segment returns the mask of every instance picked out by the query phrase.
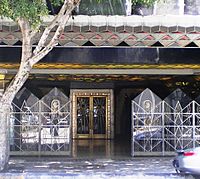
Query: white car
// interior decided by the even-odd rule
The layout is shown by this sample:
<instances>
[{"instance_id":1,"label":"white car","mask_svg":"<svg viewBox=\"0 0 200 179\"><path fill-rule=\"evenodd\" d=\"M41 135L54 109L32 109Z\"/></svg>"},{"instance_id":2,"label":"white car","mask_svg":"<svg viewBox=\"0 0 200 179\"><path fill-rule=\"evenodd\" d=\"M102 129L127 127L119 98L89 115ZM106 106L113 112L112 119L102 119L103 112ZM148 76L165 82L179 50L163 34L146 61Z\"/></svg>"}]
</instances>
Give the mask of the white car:
<instances>
[{"instance_id":1,"label":"white car","mask_svg":"<svg viewBox=\"0 0 200 179\"><path fill-rule=\"evenodd\" d=\"M200 173L200 147L196 147L196 148L187 149L185 150L177 151L177 155L173 161L173 166L174 166L177 173L188 173L195 174L199 175Z\"/></svg>"}]
</instances>

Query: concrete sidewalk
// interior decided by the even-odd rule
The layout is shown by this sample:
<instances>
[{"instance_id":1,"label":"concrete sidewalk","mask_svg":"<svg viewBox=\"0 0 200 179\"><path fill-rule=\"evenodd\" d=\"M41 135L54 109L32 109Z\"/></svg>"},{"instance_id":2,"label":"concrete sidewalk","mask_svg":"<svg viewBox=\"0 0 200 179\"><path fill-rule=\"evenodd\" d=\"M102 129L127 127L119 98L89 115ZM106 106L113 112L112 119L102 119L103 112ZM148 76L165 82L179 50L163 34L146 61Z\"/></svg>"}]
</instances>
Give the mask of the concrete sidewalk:
<instances>
[{"instance_id":1,"label":"concrete sidewalk","mask_svg":"<svg viewBox=\"0 0 200 179\"><path fill-rule=\"evenodd\" d=\"M186 178L190 179L195 178L189 175L185 176L176 174L174 169L172 163L173 158L169 157L149 157L141 158L143 157L125 158L113 158L85 159L81 158L77 159L72 158L52 157L47 158L47 157L40 158L34 157L24 157L16 158L16 157L10 159L8 167L4 172L0 173L0 179L36 179L66 179L74 179L78 178L83 179L91 178L89 179L107 178L112 179L116 178L141 179L145 178L150 179L181 179Z\"/></svg>"}]
</instances>

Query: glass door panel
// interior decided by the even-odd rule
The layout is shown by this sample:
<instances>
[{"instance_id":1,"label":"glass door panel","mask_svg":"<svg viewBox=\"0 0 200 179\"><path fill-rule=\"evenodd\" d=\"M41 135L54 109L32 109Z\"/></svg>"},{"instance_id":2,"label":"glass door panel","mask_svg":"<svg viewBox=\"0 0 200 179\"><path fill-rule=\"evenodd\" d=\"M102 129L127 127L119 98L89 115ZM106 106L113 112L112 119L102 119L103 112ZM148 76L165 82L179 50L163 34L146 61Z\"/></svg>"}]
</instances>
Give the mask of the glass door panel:
<instances>
[{"instance_id":1,"label":"glass door panel","mask_svg":"<svg viewBox=\"0 0 200 179\"><path fill-rule=\"evenodd\" d=\"M77 137L80 138L106 138L106 122L107 116L106 118L107 112L107 104L106 106L107 97L102 97L90 96L87 97L83 96L77 96L77 110L76 108L77 114Z\"/></svg>"},{"instance_id":2,"label":"glass door panel","mask_svg":"<svg viewBox=\"0 0 200 179\"><path fill-rule=\"evenodd\" d=\"M106 97L93 97L93 134L106 134Z\"/></svg>"},{"instance_id":3,"label":"glass door panel","mask_svg":"<svg viewBox=\"0 0 200 179\"><path fill-rule=\"evenodd\" d=\"M90 122L90 108L89 97L77 97L77 134L88 134L89 136Z\"/></svg>"}]
</instances>

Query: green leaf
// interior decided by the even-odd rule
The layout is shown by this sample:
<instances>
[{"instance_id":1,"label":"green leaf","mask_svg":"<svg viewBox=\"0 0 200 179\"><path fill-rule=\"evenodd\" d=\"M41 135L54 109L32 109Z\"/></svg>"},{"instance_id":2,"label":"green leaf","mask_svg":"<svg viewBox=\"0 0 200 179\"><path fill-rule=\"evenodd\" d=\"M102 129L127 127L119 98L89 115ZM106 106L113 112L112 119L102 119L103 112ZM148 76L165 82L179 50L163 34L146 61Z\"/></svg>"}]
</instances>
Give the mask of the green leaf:
<instances>
[{"instance_id":1,"label":"green leaf","mask_svg":"<svg viewBox=\"0 0 200 179\"><path fill-rule=\"evenodd\" d=\"M43 0L0 0L0 16L3 16L8 17L14 20L15 21L20 18L24 18L25 19L29 22L31 26L36 27L41 24L41 17L42 17L49 14L48 8L45 1ZM64 1L62 0L50 0L51 4L52 2L55 6L62 5L60 4Z\"/></svg>"}]
</instances>

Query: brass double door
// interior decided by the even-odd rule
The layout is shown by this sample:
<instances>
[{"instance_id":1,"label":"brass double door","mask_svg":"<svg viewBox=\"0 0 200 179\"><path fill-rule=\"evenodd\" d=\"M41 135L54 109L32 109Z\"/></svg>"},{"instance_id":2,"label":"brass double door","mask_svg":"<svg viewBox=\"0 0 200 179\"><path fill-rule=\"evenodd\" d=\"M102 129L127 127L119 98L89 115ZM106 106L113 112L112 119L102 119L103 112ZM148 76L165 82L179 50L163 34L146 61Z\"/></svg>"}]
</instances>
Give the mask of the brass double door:
<instances>
[{"instance_id":1,"label":"brass double door","mask_svg":"<svg viewBox=\"0 0 200 179\"><path fill-rule=\"evenodd\" d=\"M109 123L108 117L109 119L108 104L108 94L102 93L76 93L73 98L74 102L73 112L73 116L74 126L73 124L74 131L73 138L82 139L105 139L109 138L108 135L109 127L108 123Z\"/></svg>"}]
</instances>

